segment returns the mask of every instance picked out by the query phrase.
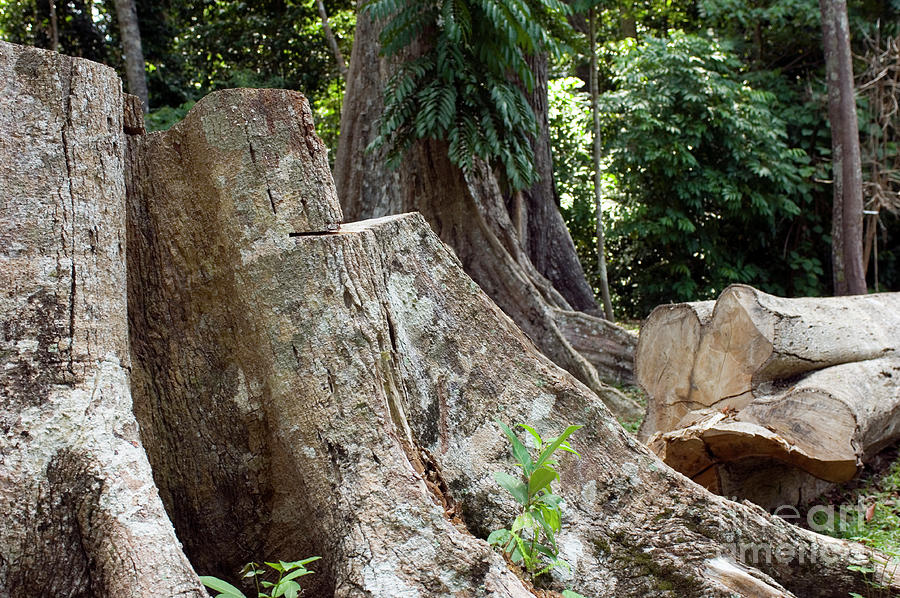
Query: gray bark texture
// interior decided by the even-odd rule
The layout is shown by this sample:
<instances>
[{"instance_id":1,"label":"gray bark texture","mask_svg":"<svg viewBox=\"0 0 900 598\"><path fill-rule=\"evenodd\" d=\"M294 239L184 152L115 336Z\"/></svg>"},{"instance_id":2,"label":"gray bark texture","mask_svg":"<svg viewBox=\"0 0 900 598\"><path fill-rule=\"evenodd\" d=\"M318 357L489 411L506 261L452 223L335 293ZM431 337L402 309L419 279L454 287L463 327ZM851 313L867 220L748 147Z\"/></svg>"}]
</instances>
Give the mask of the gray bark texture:
<instances>
[{"instance_id":1,"label":"gray bark texture","mask_svg":"<svg viewBox=\"0 0 900 598\"><path fill-rule=\"evenodd\" d=\"M322 555L307 587L309 595L346 597L531 596L528 587L481 538L511 521L516 507L492 479L495 470L514 471L513 457L494 420L531 423L544 435L555 435L571 422L586 425L572 441L583 457L562 459L560 492L566 502L560 546L574 573L546 582L558 590L566 583L587 596L839 596L865 591L866 575L846 567L884 559L861 546L799 530L751 505L731 503L703 490L669 468L622 430L598 396L548 359L464 272L460 261L418 215L400 215L343 226L323 146L312 130L309 106L298 92L232 89L200 100L183 122L164 133L143 134L111 71L98 65L2 44L0 111L3 192L0 215L4 283L0 487L0 543L0 596L202 596L194 571L232 578L243 562ZM133 405L127 388L130 344ZM122 113L127 104L131 134L125 134Z\"/></svg>"},{"instance_id":2,"label":"gray bark texture","mask_svg":"<svg viewBox=\"0 0 900 598\"><path fill-rule=\"evenodd\" d=\"M206 596L184 555L158 495L133 412L128 377L130 363L126 312L124 151L121 83L111 69L83 60L0 42L0 253L0 512L0 596Z\"/></svg>"},{"instance_id":3,"label":"gray bark texture","mask_svg":"<svg viewBox=\"0 0 900 598\"><path fill-rule=\"evenodd\" d=\"M640 415L639 405L602 381L620 378L620 371L599 369L575 349L554 319L554 308L568 310L590 308L583 294L572 289L563 294L531 261L528 246L549 248L553 255L569 252L577 264L572 241L553 243L545 236L568 235L556 206L538 190L540 185L552 187L549 162L549 147L536 146L546 170L544 183L513 198L515 223L491 168L481 162L467 175L449 161L446 143L429 140L415 144L396 171L387 170L382 153L365 151L377 134L377 123L383 110L382 92L394 69L390 61L378 55L378 26L364 13L359 14L342 115L341 134L335 165L335 179L345 216L349 221L414 211L420 212L438 236L455 250L466 271L550 358L597 392L619 416L632 420ZM532 234L530 222L533 217L542 222L551 219L548 213L556 214L552 230ZM562 260L553 257L545 266L558 273L560 279L574 277L570 267L562 274ZM611 338L598 339L594 351L598 353ZM581 297L575 307L569 302L568 296ZM629 345L620 349L620 353L630 351Z\"/></svg>"},{"instance_id":4,"label":"gray bark texture","mask_svg":"<svg viewBox=\"0 0 900 598\"><path fill-rule=\"evenodd\" d=\"M846 297L786 299L772 296L744 285L734 285L725 290L714 304L706 302L657 307L643 326L636 358L637 379L648 395L648 413L640 434L668 464L710 489L770 506L797 502L826 487L811 478L841 483L854 477L862 463L900 437L897 420L900 409L897 352L900 347L900 293L888 293ZM779 489L759 488L759 477L746 466L729 466L745 459L766 460L771 481L776 464L785 465Z\"/></svg>"},{"instance_id":5,"label":"gray bark texture","mask_svg":"<svg viewBox=\"0 0 900 598\"><path fill-rule=\"evenodd\" d=\"M145 65L136 6L133 0L115 0L115 5L120 35L125 62L128 91L140 99L143 113L149 112L149 96L146 78Z\"/></svg>"},{"instance_id":6,"label":"gray bark texture","mask_svg":"<svg viewBox=\"0 0 900 598\"><path fill-rule=\"evenodd\" d=\"M832 136L833 218L832 227L832 259L834 291L836 295L865 294L867 290L862 255L863 200L860 145L846 0L819 0L822 24L829 106L828 110Z\"/></svg>"}]
</instances>

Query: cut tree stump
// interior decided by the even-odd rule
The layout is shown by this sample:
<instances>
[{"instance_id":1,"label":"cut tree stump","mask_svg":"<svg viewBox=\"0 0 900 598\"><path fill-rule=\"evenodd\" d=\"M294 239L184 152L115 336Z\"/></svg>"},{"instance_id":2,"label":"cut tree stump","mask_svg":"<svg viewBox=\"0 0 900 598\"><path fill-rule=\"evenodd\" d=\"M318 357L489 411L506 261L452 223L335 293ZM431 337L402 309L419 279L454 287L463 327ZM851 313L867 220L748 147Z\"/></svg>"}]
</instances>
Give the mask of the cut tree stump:
<instances>
[{"instance_id":1,"label":"cut tree stump","mask_svg":"<svg viewBox=\"0 0 900 598\"><path fill-rule=\"evenodd\" d=\"M849 297L788 299L775 297L743 285L734 285L723 292L709 315L710 303L663 306L654 310L642 330L636 361L639 382L648 394L648 417L640 432L665 462L715 492L753 500L768 507L795 503L826 487L811 478L837 483L852 479L863 462L900 437L900 381L896 351L900 336L900 293ZM768 469L770 478L780 471L783 478L762 488L749 463L756 469Z\"/></svg>"},{"instance_id":2,"label":"cut tree stump","mask_svg":"<svg viewBox=\"0 0 900 598\"><path fill-rule=\"evenodd\" d=\"M303 585L311 595L349 597L526 597L532 594L483 537L513 520L517 505L494 481L494 471L515 471L514 460L495 421L531 423L542 435L556 435L572 422L586 425L571 441L582 458L562 457L559 491L566 501L559 549L574 571L546 582L591 596L844 596L881 580L898 591L900 582L847 568L886 559L862 546L797 529L751 505L733 503L709 493L667 467L622 429L596 394L548 359L464 272L459 260L416 213L336 227L340 219L323 146L310 128L310 108L299 93L277 90L230 90L200 100L183 123L164 133L124 134L120 85L109 68L0 43L0 145L0 235L4 282L0 422L0 596L205 596L194 571L232 579L244 562L322 556ZM126 272L122 258L127 238L127 331L125 318ZM132 392L126 383L130 349Z\"/></svg>"},{"instance_id":3,"label":"cut tree stump","mask_svg":"<svg viewBox=\"0 0 900 598\"><path fill-rule=\"evenodd\" d=\"M0 42L0 245L0 521L0 596L179 596L200 598L207 596L179 544L159 496L140 440L128 380L129 357L126 306L123 99L120 81L111 69L88 61Z\"/></svg>"}]
</instances>

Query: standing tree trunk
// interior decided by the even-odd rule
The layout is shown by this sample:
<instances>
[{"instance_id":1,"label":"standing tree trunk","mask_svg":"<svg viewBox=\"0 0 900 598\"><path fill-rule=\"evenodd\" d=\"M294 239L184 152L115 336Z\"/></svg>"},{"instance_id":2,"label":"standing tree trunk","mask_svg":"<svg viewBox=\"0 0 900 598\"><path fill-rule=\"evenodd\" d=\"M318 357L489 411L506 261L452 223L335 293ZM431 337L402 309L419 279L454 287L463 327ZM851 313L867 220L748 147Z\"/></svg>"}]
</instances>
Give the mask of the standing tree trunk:
<instances>
[{"instance_id":1,"label":"standing tree trunk","mask_svg":"<svg viewBox=\"0 0 900 598\"><path fill-rule=\"evenodd\" d=\"M136 7L133 0L115 0L115 4L123 50L125 58L127 82L129 92L141 99L144 114L149 112L149 103L144 60Z\"/></svg>"},{"instance_id":2,"label":"standing tree trunk","mask_svg":"<svg viewBox=\"0 0 900 598\"><path fill-rule=\"evenodd\" d=\"M348 74L347 66L343 55L331 28L328 20L328 16L324 5L323 0L316 0L316 4L320 17L323 28L324 34L334 56L339 71L342 78L346 81Z\"/></svg>"},{"instance_id":3,"label":"standing tree trunk","mask_svg":"<svg viewBox=\"0 0 900 598\"><path fill-rule=\"evenodd\" d=\"M833 205L832 240L832 256L834 291L838 295L867 293L862 256L862 214L863 206L860 150L846 0L820 0L829 105L829 117L832 135Z\"/></svg>"},{"instance_id":4,"label":"standing tree trunk","mask_svg":"<svg viewBox=\"0 0 900 598\"><path fill-rule=\"evenodd\" d=\"M601 195L602 185L600 168L601 152L601 145L598 91L598 69L596 49L596 31L595 8L591 7L589 11L590 79L591 106L593 126L593 156L594 178L594 198L596 218L597 257L604 311L607 320L614 321L614 315L610 297L605 250L605 239Z\"/></svg>"},{"instance_id":5,"label":"standing tree trunk","mask_svg":"<svg viewBox=\"0 0 900 598\"><path fill-rule=\"evenodd\" d=\"M524 236L522 240L529 259L540 274L547 278L574 310L593 312L597 309L593 290L586 279L572 239L559 209L559 200L555 185L549 132L548 59L544 52L525 57L534 75L534 89L526 97L538 123L538 135L533 139L534 167L539 179L532 187L522 191L524 207Z\"/></svg>"},{"instance_id":6,"label":"standing tree trunk","mask_svg":"<svg viewBox=\"0 0 900 598\"><path fill-rule=\"evenodd\" d=\"M207 596L182 551L158 494L133 413L129 381L130 360L126 310L124 145L121 83L112 69L91 62L0 42L0 211L0 472L0 596L123 597L177 596L199 598Z\"/></svg>"},{"instance_id":7,"label":"standing tree trunk","mask_svg":"<svg viewBox=\"0 0 900 598\"><path fill-rule=\"evenodd\" d=\"M467 272L530 337L544 353L601 395L619 415L633 420L642 411L638 405L601 381L596 368L572 347L555 321L554 309L573 309L571 305L550 280L539 272L523 247L517 226L512 219L496 178L487 165L479 162L471 173L465 174L448 159L446 143L432 140L416 142L396 171L388 171L382 152L366 152L367 148L377 133L377 122L383 110L382 96L384 85L393 72L392 62L379 56L378 27L363 11L359 13L342 115L341 136L335 163L335 178L345 217L351 221L413 211L420 211L441 239L453 247ZM622 372L616 371L607 377L617 380ZM528 205L548 207L533 200Z\"/></svg>"}]
</instances>

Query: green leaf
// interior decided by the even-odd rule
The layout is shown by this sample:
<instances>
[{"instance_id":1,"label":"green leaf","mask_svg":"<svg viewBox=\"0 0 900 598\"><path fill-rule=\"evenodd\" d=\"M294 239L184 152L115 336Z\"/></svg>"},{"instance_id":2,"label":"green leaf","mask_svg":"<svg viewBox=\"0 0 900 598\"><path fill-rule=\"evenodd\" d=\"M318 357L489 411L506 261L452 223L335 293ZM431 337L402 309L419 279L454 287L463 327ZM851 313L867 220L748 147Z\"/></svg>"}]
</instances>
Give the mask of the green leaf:
<instances>
[{"instance_id":1,"label":"green leaf","mask_svg":"<svg viewBox=\"0 0 900 598\"><path fill-rule=\"evenodd\" d=\"M294 581L287 581L281 580L277 585L275 589L272 594L272 598L278 598L286 594L289 590L293 590L294 596L300 590L300 586Z\"/></svg>"},{"instance_id":2,"label":"green leaf","mask_svg":"<svg viewBox=\"0 0 900 598\"><path fill-rule=\"evenodd\" d=\"M487 541L490 545L497 545L502 546L506 544L510 539L511 535L509 530L505 529L500 529L494 531L488 536Z\"/></svg>"},{"instance_id":3,"label":"green leaf","mask_svg":"<svg viewBox=\"0 0 900 598\"><path fill-rule=\"evenodd\" d=\"M523 505L527 505L529 501L529 496L528 489L522 481L515 477L505 472L495 472L494 477L498 483L512 494L516 501Z\"/></svg>"},{"instance_id":4,"label":"green leaf","mask_svg":"<svg viewBox=\"0 0 900 598\"><path fill-rule=\"evenodd\" d=\"M535 441L535 447L539 452L543 445L542 439L539 433L532 427L528 425L520 423L521 424L517 424L517 427L521 427L531 434Z\"/></svg>"},{"instance_id":5,"label":"green leaf","mask_svg":"<svg viewBox=\"0 0 900 598\"><path fill-rule=\"evenodd\" d=\"M518 461L528 477L533 472L533 466L530 454L526 447L522 444L518 437L504 423L499 420L495 420L509 440L512 446L513 455Z\"/></svg>"},{"instance_id":6,"label":"green leaf","mask_svg":"<svg viewBox=\"0 0 900 598\"><path fill-rule=\"evenodd\" d=\"M286 575L280 580L279 584L292 580L298 577L314 573L314 571L308 570L302 566L292 571Z\"/></svg>"},{"instance_id":7,"label":"green leaf","mask_svg":"<svg viewBox=\"0 0 900 598\"><path fill-rule=\"evenodd\" d=\"M548 444L541 453L535 465L538 467L542 466L547 459L559 448L560 448L569 436L584 426L580 425L569 425L563 433ZM566 444L563 449L578 455L579 454Z\"/></svg>"},{"instance_id":8,"label":"green leaf","mask_svg":"<svg viewBox=\"0 0 900 598\"><path fill-rule=\"evenodd\" d=\"M247 598L239 589L225 581L213 576L200 576L200 580L203 585L215 591L220 592L220 594L229 598Z\"/></svg>"},{"instance_id":9,"label":"green leaf","mask_svg":"<svg viewBox=\"0 0 900 598\"><path fill-rule=\"evenodd\" d=\"M554 470L546 466L542 466L534 471L534 473L530 476L528 484L528 492L529 496L534 496L544 489L549 487L552 481L558 478L558 473Z\"/></svg>"}]
</instances>

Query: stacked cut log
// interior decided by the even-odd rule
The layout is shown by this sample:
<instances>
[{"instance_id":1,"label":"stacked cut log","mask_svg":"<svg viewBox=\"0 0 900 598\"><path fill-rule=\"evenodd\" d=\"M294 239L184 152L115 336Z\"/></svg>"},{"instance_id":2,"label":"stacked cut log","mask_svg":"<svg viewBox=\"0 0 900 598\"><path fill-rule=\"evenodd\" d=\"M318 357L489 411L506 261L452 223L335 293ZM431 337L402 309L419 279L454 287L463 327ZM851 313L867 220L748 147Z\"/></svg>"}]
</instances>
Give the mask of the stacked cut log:
<instances>
[{"instance_id":1,"label":"stacked cut log","mask_svg":"<svg viewBox=\"0 0 900 598\"><path fill-rule=\"evenodd\" d=\"M784 299L739 284L726 288L718 300L657 307L645 321L635 358L636 379L648 396L648 412L639 434L667 463L712 491L751 500L766 507L802 502L832 484L852 479L866 460L900 437L900 292L848 297Z\"/></svg>"}]
</instances>

